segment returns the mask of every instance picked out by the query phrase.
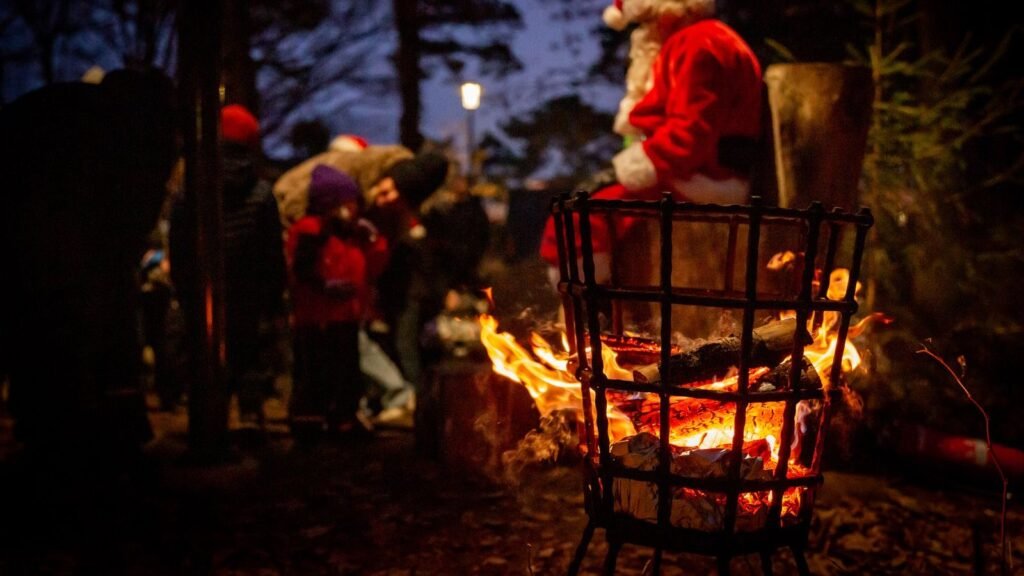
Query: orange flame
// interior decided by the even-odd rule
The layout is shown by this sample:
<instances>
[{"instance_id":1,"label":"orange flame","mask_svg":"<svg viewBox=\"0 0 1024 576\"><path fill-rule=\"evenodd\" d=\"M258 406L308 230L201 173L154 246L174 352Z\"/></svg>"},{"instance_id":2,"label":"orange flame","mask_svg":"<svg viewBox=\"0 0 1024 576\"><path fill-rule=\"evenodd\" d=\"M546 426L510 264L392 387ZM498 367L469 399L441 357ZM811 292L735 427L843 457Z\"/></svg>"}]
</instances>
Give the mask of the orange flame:
<instances>
[{"instance_id":1,"label":"orange flame","mask_svg":"<svg viewBox=\"0 0 1024 576\"><path fill-rule=\"evenodd\" d=\"M569 369L570 359L568 352L556 352L542 336L536 333L531 334L532 353L521 346L512 334L497 331L498 323L494 317L486 314L480 316L481 340L491 361L493 371L523 385L534 399L541 414L548 414L557 410L567 409L579 412L582 408L582 391L579 383ZM636 431L629 417L610 403L607 412L610 436L613 441L633 435ZM622 379L632 379L632 372L620 367L613 351L607 347L602 347L606 375L611 378Z\"/></svg>"}]
</instances>

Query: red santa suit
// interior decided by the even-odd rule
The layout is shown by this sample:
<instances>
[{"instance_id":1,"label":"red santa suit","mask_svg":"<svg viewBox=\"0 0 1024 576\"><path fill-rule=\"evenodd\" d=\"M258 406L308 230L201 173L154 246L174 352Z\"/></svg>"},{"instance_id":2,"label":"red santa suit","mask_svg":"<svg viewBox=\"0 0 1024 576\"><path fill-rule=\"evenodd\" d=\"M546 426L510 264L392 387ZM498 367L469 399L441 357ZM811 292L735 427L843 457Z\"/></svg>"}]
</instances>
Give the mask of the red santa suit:
<instances>
[{"instance_id":1,"label":"red santa suit","mask_svg":"<svg viewBox=\"0 0 1024 576\"><path fill-rule=\"evenodd\" d=\"M662 191L671 191L676 199L695 202L730 204L747 202L750 182L728 155L759 138L761 122L762 83L761 66L750 48L734 30L713 17L713 0L625 0L606 10L605 21L619 30L631 21L640 24L631 37L630 68L627 74L627 90L616 117L615 132L637 139L612 159L617 183L598 191L591 197L603 199L657 199ZM618 217L611 231L604 216L591 218L599 281L607 279L609 271L600 269L611 251L612 243L627 234L633 219ZM540 253L549 263L558 264L553 220L548 220Z\"/></svg>"}]
</instances>

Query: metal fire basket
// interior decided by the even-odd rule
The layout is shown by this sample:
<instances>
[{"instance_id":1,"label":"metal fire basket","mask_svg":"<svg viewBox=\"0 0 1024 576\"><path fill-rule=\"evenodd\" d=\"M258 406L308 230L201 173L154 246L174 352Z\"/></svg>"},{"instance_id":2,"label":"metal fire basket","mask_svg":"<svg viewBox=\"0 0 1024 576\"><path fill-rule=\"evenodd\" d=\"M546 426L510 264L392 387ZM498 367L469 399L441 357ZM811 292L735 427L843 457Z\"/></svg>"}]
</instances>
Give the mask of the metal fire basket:
<instances>
[{"instance_id":1,"label":"metal fire basket","mask_svg":"<svg viewBox=\"0 0 1024 576\"><path fill-rule=\"evenodd\" d=\"M570 349L578 358L577 379L581 383L586 454L584 492L589 519L568 572L577 574L595 529L604 528L608 545L604 572L613 574L619 549L626 543L653 548L653 571L658 574L663 550L715 557L720 575L728 574L731 557L759 553L764 573L771 574L772 553L790 547L800 574L810 574L804 555L816 491L822 483L821 464L823 441L837 387L801 387L798 368L791 370L788 386L767 393L750 389L748 373L756 313L786 310L795 312L797 326L817 325L826 312L838 312L838 333L829 381L840 383L843 354L851 317L857 310L855 293L866 235L874 220L866 207L855 213L826 209L818 202L803 210L766 206L755 196L749 205L716 205L679 202L666 193L660 200L598 199L581 192L561 195L552 205L558 239L561 295ZM651 384L615 379L605 376L601 337L623 329L614 310L623 303L644 303L660 315L660 342L654 347L662 366L669 366L673 328L673 305L706 310L731 310L743 317L736 390L711 390L672 384L667 377ZM671 471L670 401L679 397L712 399L735 404L734 433L724 475L691 478ZM596 282L590 218L620 215L649 220L661 236L650 243L659 247L659 279L648 286L619 286L616 281ZM653 470L624 466L610 453L608 407L609 393L644 394L659 399L657 465ZM723 268L725 281L715 289L673 286L673 224L694 222L726 228L729 240ZM746 479L741 476L747 408L757 402L775 402L784 407L778 461L769 479ZM762 251L776 225L788 231L797 241L798 266L786 291L760 290L757 277L766 257ZM721 525L711 530L682 527L671 523L672 501L685 491L714 494L722 506ZM798 474L788 474L798 403L805 400L819 401L820 410L809 464ZM657 496L656 521L638 519L615 509L614 498L616 482L644 481ZM744 530L736 525L739 497L752 493L771 494L763 526ZM839 252L849 267L848 285L843 297L826 297ZM800 507L795 516L782 517L783 494L800 490ZM738 288L732 286L738 249L745 245L745 277ZM804 340L793 337L792 358L804 358Z\"/></svg>"}]
</instances>

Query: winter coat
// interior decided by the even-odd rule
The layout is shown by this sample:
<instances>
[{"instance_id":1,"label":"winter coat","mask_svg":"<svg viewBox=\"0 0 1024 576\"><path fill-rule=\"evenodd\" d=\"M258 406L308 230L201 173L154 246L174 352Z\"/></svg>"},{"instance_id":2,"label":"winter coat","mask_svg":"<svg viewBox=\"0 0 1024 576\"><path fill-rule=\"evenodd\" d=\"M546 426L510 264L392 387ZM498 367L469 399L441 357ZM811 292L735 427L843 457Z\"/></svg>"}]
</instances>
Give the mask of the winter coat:
<instances>
[{"instance_id":1,"label":"winter coat","mask_svg":"<svg viewBox=\"0 0 1024 576\"><path fill-rule=\"evenodd\" d=\"M330 323L345 322L359 322L362 318L368 293L367 262L359 241L354 238L331 233L327 221L321 216L307 216L300 218L287 232L286 251L291 289L294 322L296 326L323 326Z\"/></svg>"},{"instance_id":2,"label":"winter coat","mask_svg":"<svg viewBox=\"0 0 1024 576\"><path fill-rule=\"evenodd\" d=\"M325 164L341 171L354 179L360 186L364 194L368 195L371 188L382 178L389 168L399 161L413 158L413 153L405 147L394 145L370 146L360 151L330 150L305 161L283 174L274 184L273 191L278 203L282 224L286 229L305 214L308 200L308 189L313 169L318 165ZM372 200L367 196L367 202Z\"/></svg>"}]
</instances>

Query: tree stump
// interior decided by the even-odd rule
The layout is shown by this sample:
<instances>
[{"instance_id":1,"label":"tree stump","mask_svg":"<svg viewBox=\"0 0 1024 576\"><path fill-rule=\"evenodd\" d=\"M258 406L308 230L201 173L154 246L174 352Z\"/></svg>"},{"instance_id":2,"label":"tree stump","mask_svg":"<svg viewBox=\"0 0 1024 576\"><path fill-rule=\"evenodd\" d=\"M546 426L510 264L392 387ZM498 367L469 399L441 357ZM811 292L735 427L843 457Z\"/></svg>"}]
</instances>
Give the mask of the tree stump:
<instances>
[{"instance_id":1,"label":"tree stump","mask_svg":"<svg viewBox=\"0 0 1024 576\"><path fill-rule=\"evenodd\" d=\"M806 208L811 201L820 201L827 207L839 207L849 210L857 209L857 190L862 168L872 110L873 86L870 68L823 63L771 64L765 73L771 112L779 202L782 207Z\"/></svg>"},{"instance_id":2,"label":"tree stump","mask_svg":"<svg viewBox=\"0 0 1024 576\"><path fill-rule=\"evenodd\" d=\"M539 415L535 403L524 386L495 374L487 362L445 360L429 372L418 402L415 427L418 449L436 458L452 471L477 480L488 480L499 477L502 453L513 448L530 431L538 427Z\"/></svg>"}]
</instances>

